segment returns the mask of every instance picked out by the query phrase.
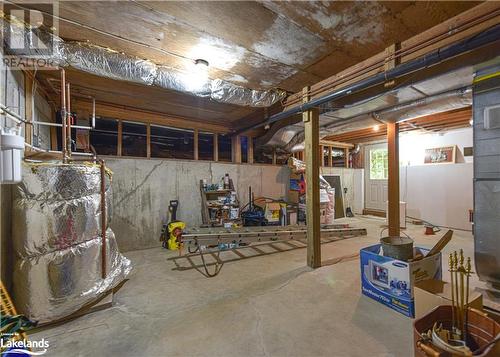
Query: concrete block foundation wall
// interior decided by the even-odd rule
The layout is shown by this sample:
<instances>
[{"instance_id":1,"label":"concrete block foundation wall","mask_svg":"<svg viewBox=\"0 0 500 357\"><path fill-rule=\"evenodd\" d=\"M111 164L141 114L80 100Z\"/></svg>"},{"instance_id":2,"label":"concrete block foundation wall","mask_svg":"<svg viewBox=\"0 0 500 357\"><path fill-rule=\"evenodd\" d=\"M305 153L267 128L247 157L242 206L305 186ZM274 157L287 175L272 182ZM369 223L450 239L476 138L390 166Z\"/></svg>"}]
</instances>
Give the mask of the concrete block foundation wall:
<instances>
[{"instance_id":1,"label":"concrete block foundation wall","mask_svg":"<svg viewBox=\"0 0 500 357\"><path fill-rule=\"evenodd\" d=\"M113 172L113 214L111 226L115 233L120 249L126 251L160 246L159 240L162 224L167 222L168 201L176 199L180 201L177 218L184 221L190 226L197 226L201 225L201 197L198 183L202 179L215 183L227 173L232 178L241 206L248 203L248 186L252 187L255 197L262 196L277 199L286 198L289 182L289 167L283 166L236 164L215 162L121 158L106 158L107 164ZM332 174L341 176L343 186L348 188L348 194L352 195L352 202L361 202L357 204L353 203L355 213L362 210L362 170L335 168L322 168L323 174Z\"/></svg>"},{"instance_id":2,"label":"concrete block foundation wall","mask_svg":"<svg viewBox=\"0 0 500 357\"><path fill-rule=\"evenodd\" d=\"M167 217L169 201L176 199L180 200L177 218L184 221L190 226L198 226L202 223L201 216L201 197L199 189L199 182L202 178L214 183L228 173L232 179L241 205L248 203L248 187L251 186L256 197L263 196L278 199L286 196L289 173L289 169L284 166L256 165L195 161L167 160L153 160L126 158L107 158L106 163L114 173L112 182L113 192L113 214L111 226L115 233L120 250L125 251L155 247L160 245L159 240L162 224L167 222Z\"/></svg>"}]
</instances>

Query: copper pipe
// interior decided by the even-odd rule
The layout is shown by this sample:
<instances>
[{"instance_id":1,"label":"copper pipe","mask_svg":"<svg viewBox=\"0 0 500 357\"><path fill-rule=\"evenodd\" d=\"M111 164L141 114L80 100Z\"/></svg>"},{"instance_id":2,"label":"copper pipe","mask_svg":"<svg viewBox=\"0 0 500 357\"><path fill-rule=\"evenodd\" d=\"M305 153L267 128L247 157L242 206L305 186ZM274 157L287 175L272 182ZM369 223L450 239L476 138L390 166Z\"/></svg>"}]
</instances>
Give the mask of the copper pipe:
<instances>
[{"instance_id":1,"label":"copper pipe","mask_svg":"<svg viewBox=\"0 0 500 357\"><path fill-rule=\"evenodd\" d=\"M67 134L66 127L66 99L65 70L61 68L61 108L60 112L62 124L61 137L61 143L62 159L63 163L66 163L67 156L66 149L66 132Z\"/></svg>"},{"instance_id":2,"label":"copper pipe","mask_svg":"<svg viewBox=\"0 0 500 357\"><path fill-rule=\"evenodd\" d=\"M66 83L67 107L67 151L68 157L71 157L71 142L72 144L71 131L72 120L71 111L71 100L70 83Z\"/></svg>"},{"instance_id":3,"label":"copper pipe","mask_svg":"<svg viewBox=\"0 0 500 357\"><path fill-rule=\"evenodd\" d=\"M105 179L106 173L104 160L99 160L100 164L101 184L100 190L101 196L101 232L102 236L101 259L101 275L104 280L107 274L106 257L107 253L106 240L106 226L107 216L106 207L105 184Z\"/></svg>"}]
</instances>

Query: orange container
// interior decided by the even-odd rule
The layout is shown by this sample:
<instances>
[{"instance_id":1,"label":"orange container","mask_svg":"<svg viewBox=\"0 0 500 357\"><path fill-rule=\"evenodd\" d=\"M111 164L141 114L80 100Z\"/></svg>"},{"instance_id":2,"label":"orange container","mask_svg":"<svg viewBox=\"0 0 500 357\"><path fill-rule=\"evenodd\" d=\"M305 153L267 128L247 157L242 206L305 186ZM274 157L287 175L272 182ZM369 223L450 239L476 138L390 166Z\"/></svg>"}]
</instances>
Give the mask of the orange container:
<instances>
[{"instance_id":1,"label":"orange container","mask_svg":"<svg viewBox=\"0 0 500 357\"><path fill-rule=\"evenodd\" d=\"M443 305L436 308L426 315L414 322L414 351L416 357L451 357L452 355L435 346L430 342L424 342L421 335L432 328L435 322L442 324L444 328L450 330L452 323L452 307L448 305ZM468 313L468 324L467 322L468 332L467 343L472 352L484 346L493 340L500 332L500 324L488 317L485 313L475 309L469 308ZM477 355L483 357L487 356L491 357L496 356L500 356L500 341L497 344L489 347L481 354Z\"/></svg>"}]
</instances>

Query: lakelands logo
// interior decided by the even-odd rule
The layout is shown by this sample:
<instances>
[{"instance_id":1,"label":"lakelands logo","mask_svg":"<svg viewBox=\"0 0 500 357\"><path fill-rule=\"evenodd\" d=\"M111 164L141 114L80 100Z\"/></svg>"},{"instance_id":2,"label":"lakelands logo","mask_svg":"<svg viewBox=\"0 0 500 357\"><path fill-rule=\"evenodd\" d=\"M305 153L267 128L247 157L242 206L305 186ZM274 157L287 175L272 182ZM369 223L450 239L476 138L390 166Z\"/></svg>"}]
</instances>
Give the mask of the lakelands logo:
<instances>
[{"instance_id":1,"label":"lakelands logo","mask_svg":"<svg viewBox=\"0 0 500 357\"><path fill-rule=\"evenodd\" d=\"M25 2L15 2L4 3L0 1L0 12L4 15L0 19L1 41L2 39L2 64L13 69L34 69L43 67L45 69L57 68L57 64L52 56L55 51L55 47L54 36L57 36L57 22L58 2L41 1Z\"/></svg>"},{"instance_id":2,"label":"lakelands logo","mask_svg":"<svg viewBox=\"0 0 500 357\"><path fill-rule=\"evenodd\" d=\"M2 351L1 355L7 354L15 356L17 354L24 355L28 354L29 355L37 356L44 355L49 347L49 342L43 338L40 340L15 340L10 338L16 334L4 334L0 339L0 347Z\"/></svg>"}]
</instances>

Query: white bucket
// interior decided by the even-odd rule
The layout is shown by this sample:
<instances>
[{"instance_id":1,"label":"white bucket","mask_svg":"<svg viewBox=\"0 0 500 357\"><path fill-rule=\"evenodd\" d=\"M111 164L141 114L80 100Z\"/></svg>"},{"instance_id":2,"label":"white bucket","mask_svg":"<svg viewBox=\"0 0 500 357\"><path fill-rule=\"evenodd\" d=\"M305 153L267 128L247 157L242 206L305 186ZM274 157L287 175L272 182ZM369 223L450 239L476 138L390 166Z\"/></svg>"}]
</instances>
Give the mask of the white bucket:
<instances>
[{"instance_id":1,"label":"white bucket","mask_svg":"<svg viewBox=\"0 0 500 357\"><path fill-rule=\"evenodd\" d=\"M17 130L13 128L2 128L0 138L0 182L9 184L18 183L21 181L21 160L22 152L24 149L24 140L23 136L19 135Z\"/></svg>"}]
</instances>

